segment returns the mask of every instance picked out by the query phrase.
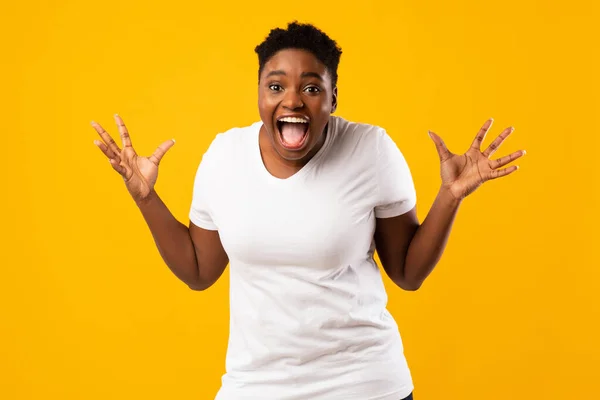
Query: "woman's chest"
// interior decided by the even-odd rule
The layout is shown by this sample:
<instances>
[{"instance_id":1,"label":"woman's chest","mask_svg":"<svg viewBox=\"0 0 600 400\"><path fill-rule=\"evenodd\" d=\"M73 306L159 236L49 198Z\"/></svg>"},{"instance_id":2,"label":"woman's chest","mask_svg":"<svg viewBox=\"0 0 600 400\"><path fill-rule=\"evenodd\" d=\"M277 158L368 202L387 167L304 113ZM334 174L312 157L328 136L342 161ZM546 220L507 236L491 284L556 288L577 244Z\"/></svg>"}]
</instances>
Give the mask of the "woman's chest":
<instances>
[{"instance_id":1,"label":"woman's chest","mask_svg":"<svg viewBox=\"0 0 600 400\"><path fill-rule=\"evenodd\" d=\"M230 258L254 265L301 266L313 266L329 268L356 254L364 254L369 250L373 235L375 221L373 211L373 188L370 182L321 181L317 182L295 182L289 185L279 182L256 185L249 181L241 181L227 187L226 194L219 203L212 206L215 220L218 226L223 245Z\"/></svg>"}]
</instances>

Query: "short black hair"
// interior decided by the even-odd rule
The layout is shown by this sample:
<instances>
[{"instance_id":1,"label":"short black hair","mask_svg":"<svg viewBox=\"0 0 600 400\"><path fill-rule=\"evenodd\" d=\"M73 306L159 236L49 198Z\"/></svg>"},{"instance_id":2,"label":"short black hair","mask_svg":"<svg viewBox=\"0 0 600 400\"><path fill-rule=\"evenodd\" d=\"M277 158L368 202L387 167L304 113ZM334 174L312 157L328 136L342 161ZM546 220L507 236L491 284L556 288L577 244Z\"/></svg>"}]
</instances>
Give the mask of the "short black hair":
<instances>
[{"instance_id":1,"label":"short black hair","mask_svg":"<svg viewBox=\"0 0 600 400\"><path fill-rule=\"evenodd\" d=\"M323 32L311 24L305 24L295 21L288 24L287 29L276 28L271 30L269 34L262 43L255 47L255 51L258 55L259 65L259 79L265 65L278 51L291 48L305 50L310 52L321 62L325 65L332 78L332 86L336 87L338 78L337 71L342 51L338 44Z\"/></svg>"}]
</instances>

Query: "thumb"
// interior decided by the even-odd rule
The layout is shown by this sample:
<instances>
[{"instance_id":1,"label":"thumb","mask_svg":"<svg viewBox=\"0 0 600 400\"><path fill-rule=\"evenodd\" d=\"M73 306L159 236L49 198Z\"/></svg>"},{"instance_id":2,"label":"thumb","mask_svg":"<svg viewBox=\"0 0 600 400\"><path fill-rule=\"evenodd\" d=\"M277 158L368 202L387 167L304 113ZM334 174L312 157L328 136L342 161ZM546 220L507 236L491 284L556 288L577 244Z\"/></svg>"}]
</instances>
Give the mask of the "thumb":
<instances>
[{"instance_id":1,"label":"thumb","mask_svg":"<svg viewBox=\"0 0 600 400\"><path fill-rule=\"evenodd\" d=\"M433 141L441 161L443 161L450 157L452 155L448 149L447 148L442 138L435 133L431 131L428 131L429 135Z\"/></svg>"},{"instance_id":2,"label":"thumb","mask_svg":"<svg viewBox=\"0 0 600 400\"><path fill-rule=\"evenodd\" d=\"M175 140L171 139L161 144L149 158L149 160L158 166L160 162L168 150L175 144Z\"/></svg>"}]
</instances>

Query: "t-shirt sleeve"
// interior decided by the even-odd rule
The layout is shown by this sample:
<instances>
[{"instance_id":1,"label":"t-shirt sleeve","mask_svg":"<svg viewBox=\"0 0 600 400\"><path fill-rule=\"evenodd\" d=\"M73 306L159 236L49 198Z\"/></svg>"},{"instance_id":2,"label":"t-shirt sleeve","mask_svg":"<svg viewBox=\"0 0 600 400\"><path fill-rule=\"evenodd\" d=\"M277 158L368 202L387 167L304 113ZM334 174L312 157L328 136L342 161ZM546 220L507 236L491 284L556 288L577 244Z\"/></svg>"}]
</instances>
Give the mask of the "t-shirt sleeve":
<instances>
[{"instance_id":1,"label":"t-shirt sleeve","mask_svg":"<svg viewBox=\"0 0 600 400\"><path fill-rule=\"evenodd\" d=\"M378 218L389 218L404 214L412 209L416 204L416 193L411 173L407 163L403 155L395 143L385 130L381 129L377 135L377 155L376 159L377 193L377 202L375 208L375 216Z\"/></svg>"},{"instance_id":2,"label":"t-shirt sleeve","mask_svg":"<svg viewBox=\"0 0 600 400\"><path fill-rule=\"evenodd\" d=\"M204 154L199 165L195 176L191 206L189 214L190 221L197 226L209 230L218 230L217 226L213 220L211 207L210 194L214 192L215 187L214 183L217 178L218 166L218 150L221 134L219 134L214 139L207 150Z\"/></svg>"}]
</instances>

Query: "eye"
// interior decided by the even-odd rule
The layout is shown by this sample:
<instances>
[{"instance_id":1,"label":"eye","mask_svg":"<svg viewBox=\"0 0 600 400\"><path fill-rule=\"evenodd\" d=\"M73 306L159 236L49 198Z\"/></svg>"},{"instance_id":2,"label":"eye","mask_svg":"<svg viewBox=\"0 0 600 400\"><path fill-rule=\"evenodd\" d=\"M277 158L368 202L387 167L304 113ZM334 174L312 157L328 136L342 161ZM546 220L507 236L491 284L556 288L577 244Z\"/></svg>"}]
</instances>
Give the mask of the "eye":
<instances>
[{"instance_id":1,"label":"eye","mask_svg":"<svg viewBox=\"0 0 600 400\"><path fill-rule=\"evenodd\" d=\"M270 90L277 92L282 90L282 89L281 85L277 84L270 84L269 87Z\"/></svg>"},{"instance_id":2,"label":"eye","mask_svg":"<svg viewBox=\"0 0 600 400\"><path fill-rule=\"evenodd\" d=\"M315 94L321 92L321 89L319 87L315 86L309 86L305 88L305 90L306 92Z\"/></svg>"}]
</instances>

